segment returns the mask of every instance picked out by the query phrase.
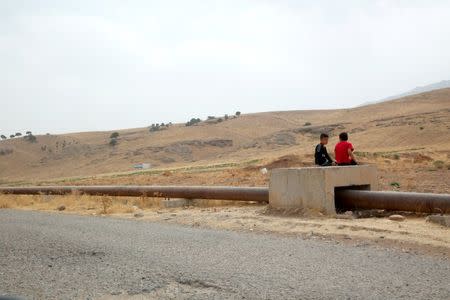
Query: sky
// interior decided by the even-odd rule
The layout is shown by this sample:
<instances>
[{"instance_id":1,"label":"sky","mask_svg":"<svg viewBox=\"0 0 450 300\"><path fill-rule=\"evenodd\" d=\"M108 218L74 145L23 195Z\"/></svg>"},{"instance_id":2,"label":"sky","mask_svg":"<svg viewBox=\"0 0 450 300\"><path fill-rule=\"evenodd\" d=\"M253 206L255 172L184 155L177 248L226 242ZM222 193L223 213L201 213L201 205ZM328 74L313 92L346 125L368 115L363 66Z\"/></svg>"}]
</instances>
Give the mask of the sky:
<instances>
[{"instance_id":1,"label":"sky","mask_svg":"<svg viewBox=\"0 0 450 300\"><path fill-rule=\"evenodd\" d=\"M419 86L450 79L450 0L416 1L353 0L343 1L261 0L166 0L162 1L140 0L0 0L0 134L30 131L36 134L102 130L142 127L159 122L184 122L194 117L265 111L338 108L351 107L397 94Z\"/></svg>"}]
</instances>

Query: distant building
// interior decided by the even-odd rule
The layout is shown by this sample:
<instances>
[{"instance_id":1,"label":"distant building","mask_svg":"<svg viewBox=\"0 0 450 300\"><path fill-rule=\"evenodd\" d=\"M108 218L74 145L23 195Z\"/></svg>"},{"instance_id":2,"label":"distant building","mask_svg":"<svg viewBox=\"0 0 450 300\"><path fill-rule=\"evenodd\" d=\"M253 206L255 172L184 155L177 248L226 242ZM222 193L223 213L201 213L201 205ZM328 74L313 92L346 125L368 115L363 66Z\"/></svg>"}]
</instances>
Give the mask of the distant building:
<instances>
[{"instance_id":1,"label":"distant building","mask_svg":"<svg viewBox=\"0 0 450 300\"><path fill-rule=\"evenodd\" d=\"M151 164L147 163L138 163L140 164L135 164L134 167L134 169L149 169L151 166Z\"/></svg>"}]
</instances>

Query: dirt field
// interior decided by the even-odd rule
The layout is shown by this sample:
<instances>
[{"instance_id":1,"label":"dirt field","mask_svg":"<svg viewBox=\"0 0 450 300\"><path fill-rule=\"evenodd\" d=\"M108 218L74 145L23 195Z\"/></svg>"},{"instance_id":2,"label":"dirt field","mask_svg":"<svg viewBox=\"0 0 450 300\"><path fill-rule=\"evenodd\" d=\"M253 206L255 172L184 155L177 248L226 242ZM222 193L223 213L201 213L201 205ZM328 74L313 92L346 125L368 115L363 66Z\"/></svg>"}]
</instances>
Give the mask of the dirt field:
<instances>
[{"instance_id":1,"label":"dirt field","mask_svg":"<svg viewBox=\"0 0 450 300\"><path fill-rule=\"evenodd\" d=\"M111 132L89 132L70 134L36 136L35 142L22 138L11 139L0 141L0 184L34 184L47 180L52 181L64 178L82 178L101 175L128 175L137 171L132 167L138 163L150 163L153 170L189 168L199 169L211 166L225 168L235 166L241 168L269 164L283 156L299 156L290 162L300 166L311 164L313 150L318 141L318 136L322 131L330 134L330 153L337 140L338 133L348 131L357 152L371 161L376 157L378 163L398 157L399 161L393 164L395 168L412 164L418 167L421 162L428 162L427 168L434 168L434 163L445 169L450 163L450 89L443 89L382 103L349 109L330 110L270 112L218 118L193 126L174 124L162 130L152 132L147 128L119 130L116 146L110 146Z\"/></svg>"}]
</instances>

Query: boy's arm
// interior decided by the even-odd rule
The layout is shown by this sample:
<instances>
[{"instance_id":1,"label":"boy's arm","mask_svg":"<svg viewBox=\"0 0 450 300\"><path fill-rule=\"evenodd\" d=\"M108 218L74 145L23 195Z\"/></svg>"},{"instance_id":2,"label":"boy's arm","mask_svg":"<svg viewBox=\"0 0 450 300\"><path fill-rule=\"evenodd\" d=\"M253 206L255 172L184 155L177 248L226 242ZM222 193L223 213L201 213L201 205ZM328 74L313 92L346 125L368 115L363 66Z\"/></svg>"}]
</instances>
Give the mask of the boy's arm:
<instances>
[{"instance_id":1,"label":"boy's arm","mask_svg":"<svg viewBox=\"0 0 450 300\"><path fill-rule=\"evenodd\" d=\"M349 148L348 149L348 154L350 158L354 161L356 161L355 155L354 155L353 151L354 151L353 147Z\"/></svg>"},{"instance_id":2,"label":"boy's arm","mask_svg":"<svg viewBox=\"0 0 450 300\"><path fill-rule=\"evenodd\" d=\"M319 162L320 154L321 148L320 150L321 145L320 144L316 146L315 151L315 164L319 165L317 164L321 163Z\"/></svg>"},{"instance_id":3,"label":"boy's arm","mask_svg":"<svg viewBox=\"0 0 450 300\"><path fill-rule=\"evenodd\" d=\"M326 159L331 163L335 161L330 157L330 155L328 153L328 152L325 148L325 153Z\"/></svg>"}]
</instances>

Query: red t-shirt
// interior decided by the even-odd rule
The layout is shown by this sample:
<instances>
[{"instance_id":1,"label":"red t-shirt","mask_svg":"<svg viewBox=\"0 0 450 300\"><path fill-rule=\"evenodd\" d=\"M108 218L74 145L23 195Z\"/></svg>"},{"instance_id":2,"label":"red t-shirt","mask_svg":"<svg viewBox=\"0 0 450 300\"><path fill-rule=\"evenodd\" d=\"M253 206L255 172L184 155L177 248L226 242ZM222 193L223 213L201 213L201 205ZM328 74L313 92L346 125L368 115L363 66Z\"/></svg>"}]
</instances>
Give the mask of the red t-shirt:
<instances>
[{"instance_id":1,"label":"red t-shirt","mask_svg":"<svg viewBox=\"0 0 450 300\"><path fill-rule=\"evenodd\" d=\"M337 143L335 147L335 157L336 161L338 164L343 163L350 163L351 161L351 159L348 153L348 150L349 148L352 152L354 150L353 145L350 143L346 141L342 141L338 143Z\"/></svg>"}]
</instances>

